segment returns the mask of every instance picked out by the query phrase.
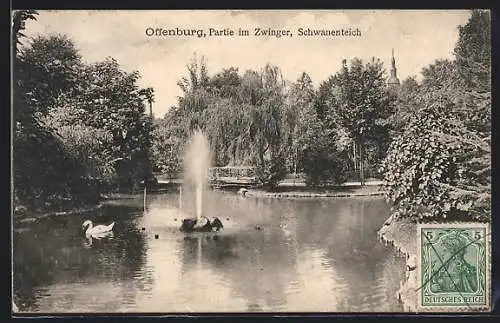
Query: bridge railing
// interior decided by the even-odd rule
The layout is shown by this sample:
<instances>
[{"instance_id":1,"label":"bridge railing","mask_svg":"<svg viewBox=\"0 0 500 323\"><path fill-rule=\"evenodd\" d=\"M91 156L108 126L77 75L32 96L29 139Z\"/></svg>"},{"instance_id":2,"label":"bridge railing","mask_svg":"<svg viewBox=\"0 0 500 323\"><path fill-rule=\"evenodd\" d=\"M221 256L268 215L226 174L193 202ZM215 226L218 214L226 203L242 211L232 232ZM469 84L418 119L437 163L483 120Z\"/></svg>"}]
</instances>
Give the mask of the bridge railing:
<instances>
[{"instance_id":1,"label":"bridge railing","mask_svg":"<svg viewBox=\"0 0 500 323\"><path fill-rule=\"evenodd\" d=\"M246 166L227 166L223 167L213 167L209 169L209 181L213 184L226 184L247 185L256 184L258 180L256 172L256 167Z\"/></svg>"}]
</instances>

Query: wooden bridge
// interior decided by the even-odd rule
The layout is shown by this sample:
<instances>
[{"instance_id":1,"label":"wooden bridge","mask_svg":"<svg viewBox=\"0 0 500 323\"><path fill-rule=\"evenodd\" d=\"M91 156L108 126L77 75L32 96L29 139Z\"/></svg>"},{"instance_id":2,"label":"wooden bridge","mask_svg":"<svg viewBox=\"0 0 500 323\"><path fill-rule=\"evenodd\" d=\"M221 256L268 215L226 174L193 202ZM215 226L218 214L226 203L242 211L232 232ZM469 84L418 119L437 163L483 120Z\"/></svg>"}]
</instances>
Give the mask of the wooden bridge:
<instances>
[{"instance_id":1,"label":"wooden bridge","mask_svg":"<svg viewBox=\"0 0 500 323\"><path fill-rule=\"evenodd\" d=\"M209 169L209 181L213 186L218 187L234 186L243 187L247 187L254 186L259 184L258 178L256 174L256 167L250 166L225 166L223 167L213 167Z\"/></svg>"},{"instance_id":2,"label":"wooden bridge","mask_svg":"<svg viewBox=\"0 0 500 323\"><path fill-rule=\"evenodd\" d=\"M215 187L226 187L230 186L239 187L250 187L258 185L259 181L256 175L256 167L250 166L226 166L222 167L210 167L208 173L208 182ZM163 185L177 185L183 183L182 175L176 176L176 178L169 178L162 174L155 174L158 184Z\"/></svg>"}]
</instances>

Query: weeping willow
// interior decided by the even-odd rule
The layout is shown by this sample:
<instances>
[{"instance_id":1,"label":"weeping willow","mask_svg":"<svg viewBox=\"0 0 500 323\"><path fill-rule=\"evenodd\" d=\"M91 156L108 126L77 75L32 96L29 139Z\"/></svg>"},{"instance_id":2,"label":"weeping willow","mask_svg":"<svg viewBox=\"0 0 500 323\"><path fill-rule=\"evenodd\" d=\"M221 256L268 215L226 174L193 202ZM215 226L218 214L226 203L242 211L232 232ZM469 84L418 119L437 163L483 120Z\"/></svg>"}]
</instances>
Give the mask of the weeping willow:
<instances>
[{"instance_id":1,"label":"weeping willow","mask_svg":"<svg viewBox=\"0 0 500 323\"><path fill-rule=\"evenodd\" d=\"M276 182L286 173L279 168L285 168L284 155L285 132L285 86L279 68L268 64L260 71L246 71L241 78L235 73L236 69L229 69L217 80L208 80L206 65L203 60L199 64L194 60L188 67L188 76L183 78L178 84L183 92L183 96L179 98L177 107L165 117L176 122L166 122L165 126L175 127L177 131L174 135L179 142L184 142L195 129L201 129L208 137L212 151L212 166L256 166L261 169L260 174L264 182ZM183 150L178 148L177 155L181 156Z\"/></svg>"}]
</instances>

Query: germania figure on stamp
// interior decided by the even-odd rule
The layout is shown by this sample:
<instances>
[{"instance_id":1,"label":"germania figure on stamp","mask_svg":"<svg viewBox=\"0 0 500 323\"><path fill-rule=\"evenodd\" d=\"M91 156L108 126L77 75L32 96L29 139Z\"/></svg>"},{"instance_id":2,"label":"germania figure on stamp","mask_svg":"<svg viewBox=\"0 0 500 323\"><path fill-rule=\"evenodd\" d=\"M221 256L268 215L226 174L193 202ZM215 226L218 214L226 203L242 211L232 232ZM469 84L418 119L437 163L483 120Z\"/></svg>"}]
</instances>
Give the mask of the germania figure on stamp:
<instances>
[{"instance_id":1,"label":"germania figure on stamp","mask_svg":"<svg viewBox=\"0 0 500 323\"><path fill-rule=\"evenodd\" d=\"M421 268L419 277L421 285L420 290L420 306L422 310L430 309L434 310L446 308L451 311L469 310L489 307L490 282L489 278L490 274L489 247L490 236L488 225L472 224L455 224L419 225L420 264L417 266Z\"/></svg>"}]
</instances>

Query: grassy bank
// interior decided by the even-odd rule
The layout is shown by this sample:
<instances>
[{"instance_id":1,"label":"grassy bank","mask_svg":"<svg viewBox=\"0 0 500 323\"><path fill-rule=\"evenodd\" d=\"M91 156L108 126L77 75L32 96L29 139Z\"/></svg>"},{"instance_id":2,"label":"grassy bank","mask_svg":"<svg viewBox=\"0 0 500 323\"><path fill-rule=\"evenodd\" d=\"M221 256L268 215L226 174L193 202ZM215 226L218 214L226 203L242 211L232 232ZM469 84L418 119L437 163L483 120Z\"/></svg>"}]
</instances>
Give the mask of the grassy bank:
<instances>
[{"instance_id":1,"label":"grassy bank","mask_svg":"<svg viewBox=\"0 0 500 323\"><path fill-rule=\"evenodd\" d=\"M56 216L63 216L80 213L85 213L92 212L99 209L103 206L102 202L97 204L70 208L66 210L60 211L33 211L26 208L22 206L16 206L14 211L13 222L14 227L28 224L35 223L46 218Z\"/></svg>"},{"instance_id":2,"label":"grassy bank","mask_svg":"<svg viewBox=\"0 0 500 323\"><path fill-rule=\"evenodd\" d=\"M245 192L245 196L252 197L286 198L324 198L345 197L368 196L383 196L384 193L378 185L356 186L346 186L324 187L317 188L297 187L279 187L272 191L256 189L249 189Z\"/></svg>"},{"instance_id":3,"label":"grassy bank","mask_svg":"<svg viewBox=\"0 0 500 323\"><path fill-rule=\"evenodd\" d=\"M129 198L131 193L109 193L101 195L101 196L98 202L94 203L80 203L77 205L72 205L70 202L63 206L59 205L52 208L50 207L34 209L19 203L14 206L13 215L13 222L14 226L30 224L31 223L35 223L46 218L56 216L63 216L81 213L86 213L95 211L99 209L108 201L119 199Z\"/></svg>"},{"instance_id":4,"label":"grassy bank","mask_svg":"<svg viewBox=\"0 0 500 323\"><path fill-rule=\"evenodd\" d=\"M40 220L48 217L70 215L80 213L92 212L99 209L105 204L114 200L130 199L132 195L139 194L143 194L143 190L141 190L118 192L110 192L105 194L101 194L98 200L93 203L84 203L78 202L74 203L70 200L65 200L65 203L60 203L52 205L48 203L43 207L30 207L19 202L14 203L13 214L13 225L22 224L34 223Z\"/></svg>"}]
</instances>

